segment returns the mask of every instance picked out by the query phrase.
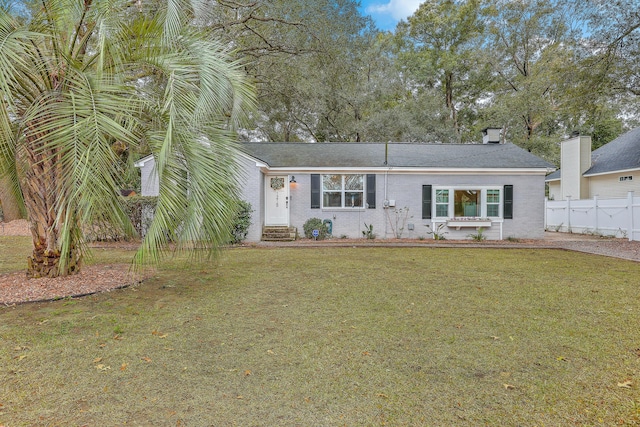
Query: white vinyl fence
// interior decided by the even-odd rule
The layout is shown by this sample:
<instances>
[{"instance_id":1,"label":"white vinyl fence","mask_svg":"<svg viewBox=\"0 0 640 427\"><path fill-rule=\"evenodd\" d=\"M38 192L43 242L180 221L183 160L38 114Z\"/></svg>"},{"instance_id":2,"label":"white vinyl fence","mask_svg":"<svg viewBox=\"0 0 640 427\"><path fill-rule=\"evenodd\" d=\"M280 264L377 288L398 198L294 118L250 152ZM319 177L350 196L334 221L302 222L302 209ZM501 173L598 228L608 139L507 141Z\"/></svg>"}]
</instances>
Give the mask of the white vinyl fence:
<instances>
[{"instance_id":1,"label":"white vinyl fence","mask_svg":"<svg viewBox=\"0 0 640 427\"><path fill-rule=\"evenodd\" d=\"M546 200L545 207L545 228L550 231L590 234L596 234L626 238L630 240L640 240L640 197L634 197L633 192L629 192L626 198L614 199L601 199L595 196L593 199L575 200L570 199L561 201Z\"/></svg>"}]
</instances>

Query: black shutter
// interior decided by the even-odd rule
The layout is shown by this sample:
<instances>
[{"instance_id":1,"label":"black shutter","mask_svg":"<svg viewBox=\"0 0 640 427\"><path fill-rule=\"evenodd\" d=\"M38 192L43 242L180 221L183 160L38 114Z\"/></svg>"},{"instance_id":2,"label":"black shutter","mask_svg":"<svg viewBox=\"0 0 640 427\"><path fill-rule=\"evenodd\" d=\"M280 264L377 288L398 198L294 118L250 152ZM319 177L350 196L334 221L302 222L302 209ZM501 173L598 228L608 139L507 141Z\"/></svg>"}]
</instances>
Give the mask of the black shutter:
<instances>
[{"instance_id":1,"label":"black shutter","mask_svg":"<svg viewBox=\"0 0 640 427\"><path fill-rule=\"evenodd\" d=\"M513 219L513 185L504 185L503 206L503 215L504 219Z\"/></svg>"},{"instance_id":2,"label":"black shutter","mask_svg":"<svg viewBox=\"0 0 640 427\"><path fill-rule=\"evenodd\" d=\"M367 190L366 199L367 207L370 209L376 209L376 174L366 174L366 185Z\"/></svg>"},{"instance_id":3,"label":"black shutter","mask_svg":"<svg viewBox=\"0 0 640 427\"><path fill-rule=\"evenodd\" d=\"M431 214L432 206L431 208L432 200L432 185L422 185L422 219L431 219Z\"/></svg>"},{"instance_id":4,"label":"black shutter","mask_svg":"<svg viewBox=\"0 0 640 427\"><path fill-rule=\"evenodd\" d=\"M320 208L320 199L321 195L320 186L320 174L311 174L311 208Z\"/></svg>"}]
</instances>

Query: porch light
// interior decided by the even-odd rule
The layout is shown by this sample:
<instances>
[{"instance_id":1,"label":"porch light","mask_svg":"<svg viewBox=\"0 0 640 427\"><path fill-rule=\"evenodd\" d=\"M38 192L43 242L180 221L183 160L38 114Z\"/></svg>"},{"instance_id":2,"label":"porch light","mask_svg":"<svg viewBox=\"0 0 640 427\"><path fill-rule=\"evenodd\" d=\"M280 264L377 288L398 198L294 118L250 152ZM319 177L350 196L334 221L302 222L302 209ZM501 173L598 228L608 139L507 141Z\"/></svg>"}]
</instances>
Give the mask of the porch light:
<instances>
[{"instance_id":1,"label":"porch light","mask_svg":"<svg viewBox=\"0 0 640 427\"><path fill-rule=\"evenodd\" d=\"M291 176L290 181L291 184L295 184L296 183L295 176Z\"/></svg>"}]
</instances>

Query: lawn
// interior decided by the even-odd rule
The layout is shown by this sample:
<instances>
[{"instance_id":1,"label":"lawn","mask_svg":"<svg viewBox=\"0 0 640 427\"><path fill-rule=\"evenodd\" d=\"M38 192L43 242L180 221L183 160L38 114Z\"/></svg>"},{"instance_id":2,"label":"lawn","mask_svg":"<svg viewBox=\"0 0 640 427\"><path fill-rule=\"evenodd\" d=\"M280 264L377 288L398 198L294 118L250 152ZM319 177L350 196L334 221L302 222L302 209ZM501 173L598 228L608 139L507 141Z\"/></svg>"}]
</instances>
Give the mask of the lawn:
<instances>
[{"instance_id":1,"label":"lawn","mask_svg":"<svg viewBox=\"0 0 640 427\"><path fill-rule=\"evenodd\" d=\"M178 259L167 264L157 275L137 287L81 298L0 308L0 425L15 426L25 425L308 426L479 426L640 425L640 263L557 250L442 248L239 248L226 251L219 261L185 267Z\"/></svg>"}]
</instances>

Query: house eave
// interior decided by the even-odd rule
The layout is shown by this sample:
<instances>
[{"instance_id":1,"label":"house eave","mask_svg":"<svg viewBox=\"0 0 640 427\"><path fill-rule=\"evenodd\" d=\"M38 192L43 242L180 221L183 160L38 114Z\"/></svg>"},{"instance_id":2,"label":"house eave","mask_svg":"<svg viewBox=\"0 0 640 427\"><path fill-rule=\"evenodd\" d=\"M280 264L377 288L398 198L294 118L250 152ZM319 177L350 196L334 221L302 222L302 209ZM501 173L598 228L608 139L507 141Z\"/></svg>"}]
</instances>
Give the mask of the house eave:
<instances>
[{"instance_id":1,"label":"house eave","mask_svg":"<svg viewBox=\"0 0 640 427\"><path fill-rule=\"evenodd\" d=\"M595 173L586 173L582 175L585 177L591 177L607 175L620 174L632 172L640 171L640 168L632 168L628 169L625 169Z\"/></svg>"},{"instance_id":2,"label":"house eave","mask_svg":"<svg viewBox=\"0 0 640 427\"><path fill-rule=\"evenodd\" d=\"M549 172L547 168L418 168L396 167L386 166L388 167L270 167L265 164L262 168L263 172L275 174L308 173L326 173L331 172L354 173L383 173L406 174L454 175L476 175L480 174L503 175L545 175Z\"/></svg>"},{"instance_id":3,"label":"house eave","mask_svg":"<svg viewBox=\"0 0 640 427\"><path fill-rule=\"evenodd\" d=\"M148 155L140 159L134 163L134 166L139 168L144 166L145 163L155 158L154 157L151 153L151 155Z\"/></svg>"}]
</instances>

